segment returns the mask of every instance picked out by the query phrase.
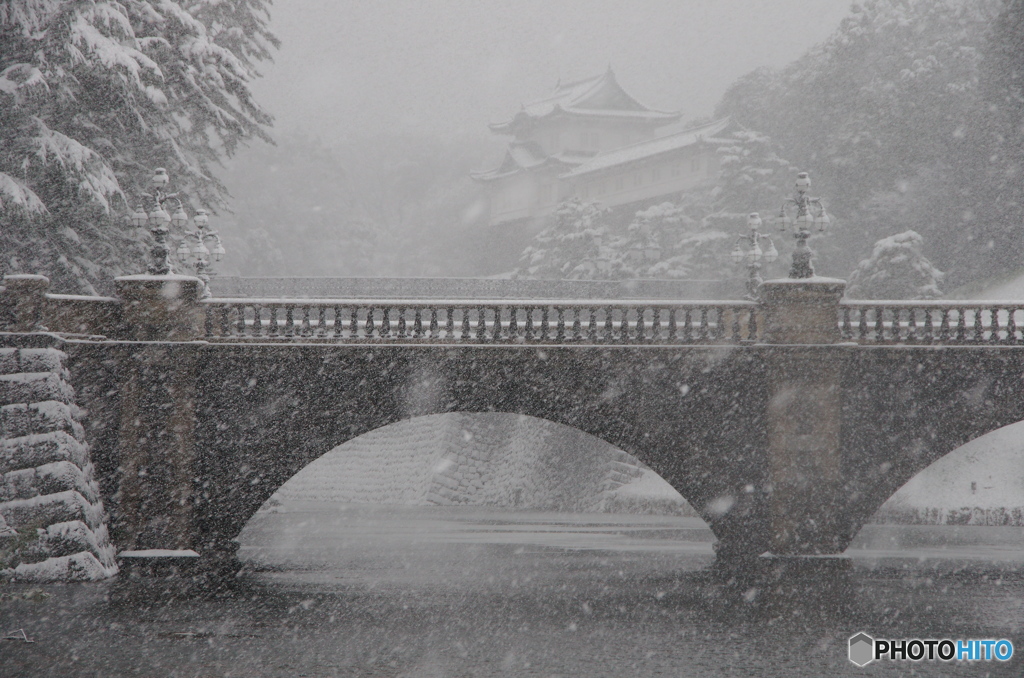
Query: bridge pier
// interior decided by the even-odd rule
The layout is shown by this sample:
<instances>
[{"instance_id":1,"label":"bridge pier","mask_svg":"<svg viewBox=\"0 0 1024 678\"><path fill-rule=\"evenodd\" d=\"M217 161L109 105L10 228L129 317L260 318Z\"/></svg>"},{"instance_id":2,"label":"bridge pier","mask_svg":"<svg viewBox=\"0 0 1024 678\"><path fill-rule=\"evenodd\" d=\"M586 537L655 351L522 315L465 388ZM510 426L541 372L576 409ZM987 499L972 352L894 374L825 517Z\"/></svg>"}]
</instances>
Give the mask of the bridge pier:
<instances>
[{"instance_id":1,"label":"bridge pier","mask_svg":"<svg viewBox=\"0 0 1024 678\"><path fill-rule=\"evenodd\" d=\"M119 369L121 373L118 448L120 479L117 495L120 519L115 527L117 540L123 549L191 549L196 416L195 411L197 367L196 353L189 344L162 342L142 345L123 355ZM172 338L178 342L193 340L199 337L199 302L202 284L198 279L185 276L141 276L125 276L116 280L118 295L123 301L124 318L134 340L141 341Z\"/></svg>"},{"instance_id":2,"label":"bridge pier","mask_svg":"<svg viewBox=\"0 0 1024 678\"><path fill-rule=\"evenodd\" d=\"M784 344L769 354L770 395L767 406L768 450L768 499L771 531L770 553L781 556L835 554L844 551L847 514L843 486L841 436L841 380L843 365L835 351L823 351L819 346L838 343L842 340L836 320L845 282L838 280L816 278L803 280L768 281L763 288L766 322L765 339L769 344Z\"/></svg>"}]
</instances>

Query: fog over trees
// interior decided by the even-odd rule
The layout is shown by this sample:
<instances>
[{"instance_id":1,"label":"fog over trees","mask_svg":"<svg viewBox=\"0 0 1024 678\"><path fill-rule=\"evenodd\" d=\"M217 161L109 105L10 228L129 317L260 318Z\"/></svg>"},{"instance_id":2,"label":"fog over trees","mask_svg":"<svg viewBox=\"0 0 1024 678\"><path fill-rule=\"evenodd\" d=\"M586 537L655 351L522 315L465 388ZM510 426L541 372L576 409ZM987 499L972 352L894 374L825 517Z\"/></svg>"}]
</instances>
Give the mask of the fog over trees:
<instances>
[{"instance_id":1,"label":"fog over trees","mask_svg":"<svg viewBox=\"0 0 1024 678\"><path fill-rule=\"evenodd\" d=\"M153 167L166 166L192 206L212 208L229 251L221 272L248 275L497 275L523 268L520 259L544 224L489 228L483 194L468 175L498 158L500 141L487 135L485 123L454 137L419 129L367 136L323 137L317 129L271 131L271 117L250 94L258 65L272 58L277 42L268 27L269 2L99 2L82 4L55 1L6 4L0 11L4 48L0 58L0 218L5 272L46 272L63 291L109 291L112 276L139 270L147 235L124 224ZM1024 146L1023 3L1019 0L876 0L854 4L832 36L783 69L757 69L731 84L713 114L730 117L749 137L732 152L725 151L717 187L671 198L655 225L666 233L659 265L630 265L626 253L650 227L646 204L613 218L604 246L615 250L616 265L595 276L701 276L714 269L688 261L706 246L721 260L750 210L770 216L789 192L795 170L808 169L835 220L834 232L811 243L819 254L818 272L845 278L871 254L876 241L913 229L923 238L922 253L946 274L945 291L1017 270L1024 218ZM684 101L687 91L662 91L660 101ZM256 139L240 162L218 163ZM574 276L586 275L583 260L570 262ZM791 242L776 238L784 258Z\"/></svg>"}]
</instances>

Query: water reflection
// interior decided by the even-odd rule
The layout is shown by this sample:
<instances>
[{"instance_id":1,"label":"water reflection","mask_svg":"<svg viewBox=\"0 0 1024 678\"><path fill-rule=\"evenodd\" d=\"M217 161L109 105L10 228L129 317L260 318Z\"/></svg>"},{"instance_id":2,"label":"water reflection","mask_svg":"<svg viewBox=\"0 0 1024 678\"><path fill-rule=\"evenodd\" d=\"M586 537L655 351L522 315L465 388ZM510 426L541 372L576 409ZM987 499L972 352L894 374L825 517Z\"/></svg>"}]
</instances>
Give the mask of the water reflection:
<instances>
[{"instance_id":1,"label":"water reflection","mask_svg":"<svg viewBox=\"0 0 1024 678\"><path fill-rule=\"evenodd\" d=\"M846 659L846 638L862 630L880 637L932 636L1020 638L1024 617L1024 585L1018 572L1024 553L1012 561L901 558L865 547L855 557L806 563L761 559L750 569L717 569L707 530L687 518L494 512L350 507L344 510L260 514L243 534L241 554L250 565L239 577L213 583L187 577L123 579L115 584L43 587L52 597L45 600L9 599L0 604L0 625L24 629L37 644L4 644L4 675L244 675L248 676L595 675L864 675ZM924 662L913 666L919 675L945 675L952 667ZM1016 660L1006 667L982 666L992 675L1020 673Z\"/></svg>"}]
</instances>

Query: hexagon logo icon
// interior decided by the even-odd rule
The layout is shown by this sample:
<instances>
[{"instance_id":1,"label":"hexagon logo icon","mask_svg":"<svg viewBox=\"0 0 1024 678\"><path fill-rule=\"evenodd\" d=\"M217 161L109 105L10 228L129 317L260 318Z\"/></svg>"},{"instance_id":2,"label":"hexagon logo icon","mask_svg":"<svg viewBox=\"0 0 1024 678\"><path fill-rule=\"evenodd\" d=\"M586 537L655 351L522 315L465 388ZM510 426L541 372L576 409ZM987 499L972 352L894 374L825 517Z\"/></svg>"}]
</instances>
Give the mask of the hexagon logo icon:
<instances>
[{"instance_id":1,"label":"hexagon logo icon","mask_svg":"<svg viewBox=\"0 0 1024 678\"><path fill-rule=\"evenodd\" d=\"M857 666L862 667L873 661L874 657L873 655L874 639L863 632L861 632L849 638L849 660Z\"/></svg>"}]
</instances>

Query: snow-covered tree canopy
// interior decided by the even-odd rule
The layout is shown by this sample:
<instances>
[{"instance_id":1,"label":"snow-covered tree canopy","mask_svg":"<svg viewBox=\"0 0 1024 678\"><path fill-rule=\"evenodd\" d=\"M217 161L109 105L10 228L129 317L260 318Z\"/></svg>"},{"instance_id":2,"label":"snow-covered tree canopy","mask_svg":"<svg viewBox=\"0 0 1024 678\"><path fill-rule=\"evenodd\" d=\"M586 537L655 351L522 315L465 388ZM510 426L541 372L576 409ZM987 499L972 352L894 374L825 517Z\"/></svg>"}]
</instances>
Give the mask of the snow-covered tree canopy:
<instances>
[{"instance_id":1,"label":"snow-covered tree canopy","mask_svg":"<svg viewBox=\"0 0 1024 678\"><path fill-rule=\"evenodd\" d=\"M746 273L729 268L729 251L736 236L746 233L746 217L750 211L776 209L789 194L796 172L769 138L754 131L737 127L716 142L720 170L716 181L696 187L667 201L647 206L635 204L629 221L614 219L596 206L574 199L561 205L550 221L549 227L539 233L522 255L518 275L526 277L554 277L594 279L720 279Z\"/></svg>"},{"instance_id":2,"label":"snow-covered tree canopy","mask_svg":"<svg viewBox=\"0 0 1024 678\"><path fill-rule=\"evenodd\" d=\"M168 167L178 189L196 206L214 208L222 203L226 190L210 169L220 158L231 155L239 144L256 137L269 140L266 131L272 120L253 99L250 90L257 62L268 58L278 43L267 27L269 0L6 0L0 4L0 216L11 220L13 212L31 218L49 213L106 215L123 210L128 199L135 199L156 166ZM78 255L93 263L100 255L89 251Z\"/></svg>"},{"instance_id":3,"label":"snow-covered tree canopy","mask_svg":"<svg viewBox=\"0 0 1024 678\"><path fill-rule=\"evenodd\" d=\"M934 299L942 296L939 286L945 276L922 254L923 237L914 231L910 230L882 239L875 243L871 258L861 261L850 277L847 295L851 298L872 299Z\"/></svg>"},{"instance_id":4,"label":"snow-covered tree canopy","mask_svg":"<svg viewBox=\"0 0 1024 678\"><path fill-rule=\"evenodd\" d=\"M266 139L270 118L253 99L250 87L257 62L268 58L278 42L267 30L269 0L0 0L0 247L2 272L45 273L58 291L81 292L111 291L113 276L141 270L144 244L123 220L128 208L136 206L155 167L167 167L174 181L171 187L195 208L215 209L223 204L226 191L211 169L250 138Z\"/></svg>"},{"instance_id":5,"label":"snow-covered tree canopy","mask_svg":"<svg viewBox=\"0 0 1024 678\"><path fill-rule=\"evenodd\" d=\"M1018 225L1024 212L1024 184L1019 180L1022 131L1024 79L1022 62L1024 3L1019 0L865 0L853 3L850 14L830 38L782 71L758 70L737 81L725 95L715 115L730 115L737 121L770 135L784 148L786 157L812 173L816 194L827 197L830 205L852 228L837 228L833 243L819 247L833 276L856 265L858 255L901 223L925 236L935 257L957 283L1000 272L996 267L1017 266L1024 235Z\"/></svg>"},{"instance_id":6,"label":"snow-covered tree canopy","mask_svg":"<svg viewBox=\"0 0 1024 678\"><path fill-rule=\"evenodd\" d=\"M517 274L523 277L557 279L590 279L595 277L605 236L609 233L605 221L609 212L595 203L585 203L575 198L561 204L549 220L549 225L536 235L532 243L522 253Z\"/></svg>"}]
</instances>

